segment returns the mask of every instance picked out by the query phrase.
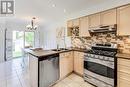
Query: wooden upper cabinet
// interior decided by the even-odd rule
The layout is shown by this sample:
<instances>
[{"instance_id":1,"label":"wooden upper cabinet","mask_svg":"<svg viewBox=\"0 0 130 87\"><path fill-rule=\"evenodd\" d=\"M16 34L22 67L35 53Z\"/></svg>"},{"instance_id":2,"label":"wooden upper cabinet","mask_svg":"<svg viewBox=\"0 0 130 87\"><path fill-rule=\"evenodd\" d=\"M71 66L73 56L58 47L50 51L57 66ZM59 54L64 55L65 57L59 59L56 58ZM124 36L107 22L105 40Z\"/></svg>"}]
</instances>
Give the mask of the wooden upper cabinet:
<instances>
[{"instance_id":1,"label":"wooden upper cabinet","mask_svg":"<svg viewBox=\"0 0 130 87\"><path fill-rule=\"evenodd\" d=\"M100 26L101 22L100 24L100 13L96 13L98 14L90 15L89 18L89 26L90 28Z\"/></svg>"},{"instance_id":2,"label":"wooden upper cabinet","mask_svg":"<svg viewBox=\"0 0 130 87\"><path fill-rule=\"evenodd\" d=\"M112 25L117 24L116 20L117 20L116 16L117 18L117 13L116 9L112 9L112 10L105 11L101 13L101 25Z\"/></svg>"},{"instance_id":3,"label":"wooden upper cabinet","mask_svg":"<svg viewBox=\"0 0 130 87\"><path fill-rule=\"evenodd\" d=\"M117 25L118 31L118 35L130 35L130 5L126 5L128 6L124 6L117 9Z\"/></svg>"},{"instance_id":4,"label":"wooden upper cabinet","mask_svg":"<svg viewBox=\"0 0 130 87\"><path fill-rule=\"evenodd\" d=\"M67 21L67 27L69 28L73 27L73 21L71 20L69 21Z\"/></svg>"},{"instance_id":5,"label":"wooden upper cabinet","mask_svg":"<svg viewBox=\"0 0 130 87\"><path fill-rule=\"evenodd\" d=\"M79 36L90 36L89 31L88 33L89 28L88 17L84 17L80 18L80 25L79 32Z\"/></svg>"},{"instance_id":6,"label":"wooden upper cabinet","mask_svg":"<svg viewBox=\"0 0 130 87\"><path fill-rule=\"evenodd\" d=\"M69 27L70 28L79 26L80 22L79 18L77 19L75 19L67 21L67 27Z\"/></svg>"},{"instance_id":7,"label":"wooden upper cabinet","mask_svg":"<svg viewBox=\"0 0 130 87\"><path fill-rule=\"evenodd\" d=\"M79 21L79 17L78 19L74 19L73 22L73 27L75 27L79 26L80 22Z\"/></svg>"}]
</instances>

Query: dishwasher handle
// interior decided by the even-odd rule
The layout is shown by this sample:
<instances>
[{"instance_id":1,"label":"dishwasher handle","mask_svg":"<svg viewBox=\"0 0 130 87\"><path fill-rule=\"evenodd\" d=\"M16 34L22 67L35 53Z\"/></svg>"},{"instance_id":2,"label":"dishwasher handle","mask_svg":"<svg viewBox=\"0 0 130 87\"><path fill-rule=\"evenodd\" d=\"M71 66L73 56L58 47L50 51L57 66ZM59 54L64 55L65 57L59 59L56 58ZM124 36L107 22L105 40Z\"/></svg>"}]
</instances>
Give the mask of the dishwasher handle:
<instances>
[{"instance_id":1,"label":"dishwasher handle","mask_svg":"<svg viewBox=\"0 0 130 87\"><path fill-rule=\"evenodd\" d=\"M55 55L48 56L47 59L49 61L56 59L54 58L59 58L59 55L55 54Z\"/></svg>"},{"instance_id":2,"label":"dishwasher handle","mask_svg":"<svg viewBox=\"0 0 130 87\"><path fill-rule=\"evenodd\" d=\"M48 60L48 61L52 59L59 58L59 54L57 53L58 54L53 54L45 57L41 57L40 56L39 61L43 61Z\"/></svg>"}]
</instances>

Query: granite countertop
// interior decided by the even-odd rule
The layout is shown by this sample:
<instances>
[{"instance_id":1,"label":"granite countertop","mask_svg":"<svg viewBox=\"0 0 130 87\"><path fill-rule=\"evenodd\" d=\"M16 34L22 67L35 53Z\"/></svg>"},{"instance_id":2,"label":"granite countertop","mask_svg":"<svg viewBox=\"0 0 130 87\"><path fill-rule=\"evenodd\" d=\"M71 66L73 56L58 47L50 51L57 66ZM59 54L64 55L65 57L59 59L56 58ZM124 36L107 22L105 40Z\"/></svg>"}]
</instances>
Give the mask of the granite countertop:
<instances>
[{"instance_id":1,"label":"granite countertop","mask_svg":"<svg viewBox=\"0 0 130 87\"><path fill-rule=\"evenodd\" d=\"M45 50L40 50L36 51L30 50L29 49L25 51L27 52L34 56L39 58L44 57L51 55L62 53L66 52L73 51L86 52L88 50L84 49L73 48L71 49L59 51ZM116 56L118 58L130 59L130 54L122 53L117 53Z\"/></svg>"},{"instance_id":2,"label":"granite countertop","mask_svg":"<svg viewBox=\"0 0 130 87\"><path fill-rule=\"evenodd\" d=\"M130 59L130 54L124 53L117 53L116 56L118 58Z\"/></svg>"},{"instance_id":3,"label":"granite countertop","mask_svg":"<svg viewBox=\"0 0 130 87\"><path fill-rule=\"evenodd\" d=\"M35 51L31 50L29 51L28 52L28 53L34 56L39 58L42 57L49 56L50 55L57 54L59 52L48 50L43 50Z\"/></svg>"},{"instance_id":4,"label":"granite countertop","mask_svg":"<svg viewBox=\"0 0 130 87\"><path fill-rule=\"evenodd\" d=\"M35 51L27 49L29 50L25 51L32 55L39 58L44 57L55 54L57 54L65 52L73 51L86 52L88 50L82 49L71 49L59 51L45 50L41 50Z\"/></svg>"}]
</instances>

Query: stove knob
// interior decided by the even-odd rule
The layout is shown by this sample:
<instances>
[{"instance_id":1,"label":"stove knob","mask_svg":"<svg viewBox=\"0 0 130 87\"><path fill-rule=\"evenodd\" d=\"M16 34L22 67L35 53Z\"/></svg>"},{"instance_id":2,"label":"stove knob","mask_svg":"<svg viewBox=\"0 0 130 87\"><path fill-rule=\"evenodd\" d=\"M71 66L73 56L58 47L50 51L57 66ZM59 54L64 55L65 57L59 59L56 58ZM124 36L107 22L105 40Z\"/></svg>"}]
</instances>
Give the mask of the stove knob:
<instances>
[{"instance_id":1,"label":"stove knob","mask_svg":"<svg viewBox=\"0 0 130 87\"><path fill-rule=\"evenodd\" d=\"M103 56L99 56L99 59L103 60L105 58Z\"/></svg>"},{"instance_id":2,"label":"stove knob","mask_svg":"<svg viewBox=\"0 0 130 87\"><path fill-rule=\"evenodd\" d=\"M109 61L114 62L114 58L109 58Z\"/></svg>"},{"instance_id":3,"label":"stove knob","mask_svg":"<svg viewBox=\"0 0 130 87\"><path fill-rule=\"evenodd\" d=\"M93 57L93 54L90 54L89 57Z\"/></svg>"},{"instance_id":4,"label":"stove knob","mask_svg":"<svg viewBox=\"0 0 130 87\"><path fill-rule=\"evenodd\" d=\"M114 63L112 62L107 63L110 64L108 65L114 68Z\"/></svg>"},{"instance_id":5,"label":"stove knob","mask_svg":"<svg viewBox=\"0 0 130 87\"><path fill-rule=\"evenodd\" d=\"M108 57L104 57L104 60L108 61L110 59Z\"/></svg>"},{"instance_id":6,"label":"stove knob","mask_svg":"<svg viewBox=\"0 0 130 87\"><path fill-rule=\"evenodd\" d=\"M99 58L99 56L97 55L95 55L95 58Z\"/></svg>"}]
</instances>

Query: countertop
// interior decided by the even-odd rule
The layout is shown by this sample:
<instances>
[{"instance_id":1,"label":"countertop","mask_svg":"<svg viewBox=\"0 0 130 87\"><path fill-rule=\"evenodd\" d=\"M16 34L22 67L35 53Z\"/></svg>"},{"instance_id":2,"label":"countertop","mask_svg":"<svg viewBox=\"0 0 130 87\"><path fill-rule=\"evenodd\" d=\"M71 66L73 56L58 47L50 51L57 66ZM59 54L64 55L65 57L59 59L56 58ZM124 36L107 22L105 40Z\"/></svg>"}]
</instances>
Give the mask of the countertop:
<instances>
[{"instance_id":1,"label":"countertop","mask_svg":"<svg viewBox=\"0 0 130 87\"><path fill-rule=\"evenodd\" d=\"M40 50L38 51L28 50L30 49L25 50L25 51L34 56L38 58L45 57L52 55L66 52L73 51L85 52L88 50L84 49L72 48L71 49L60 51L44 50ZM117 53L116 56L117 58L130 59L130 54L122 53Z\"/></svg>"},{"instance_id":2,"label":"countertop","mask_svg":"<svg viewBox=\"0 0 130 87\"><path fill-rule=\"evenodd\" d=\"M28 52L28 53L34 56L39 58L42 57L49 56L50 55L57 54L59 52L48 50L43 50L35 51L31 50L29 51Z\"/></svg>"},{"instance_id":3,"label":"countertop","mask_svg":"<svg viewBox=\"0 0 130 87\"><path fill-rule=\"evenodd\" d=\"M45 50L40 50L36 51L30 50L28 48L27 52L25 49L25 51L34 56L39 58L48 56L61 53L66 52L73 51L86 52L88 50L80 49L71 49L59 51Z\"/></svg>"},{"instance_id":4,"label":"countertop","mask_svg":"<svg viewBox=\"0 0 130 87\"><path fill-rule=\"evenodd\" d=\"M124 53L117 53L116 57L118 58L129 59L130 59L130 54Z\"/></svg>"}]
</instances>

